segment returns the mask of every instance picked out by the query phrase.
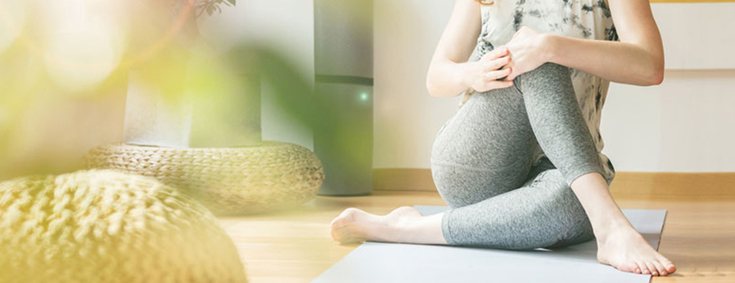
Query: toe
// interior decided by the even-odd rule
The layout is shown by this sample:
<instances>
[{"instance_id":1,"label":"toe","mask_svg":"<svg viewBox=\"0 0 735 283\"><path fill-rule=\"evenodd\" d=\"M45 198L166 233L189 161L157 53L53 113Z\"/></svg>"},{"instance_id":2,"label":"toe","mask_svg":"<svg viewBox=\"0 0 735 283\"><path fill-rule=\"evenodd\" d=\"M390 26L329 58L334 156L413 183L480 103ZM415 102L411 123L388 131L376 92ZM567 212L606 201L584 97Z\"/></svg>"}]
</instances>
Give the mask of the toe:
<instances>
[{"instance_id":1,"label":"toe","mask_svg":"<svg viewBox=\"0 0 735 283\"><path fill-rule=\"evenodd\" d=\"M658 275L665 276L666 276L668 272L667 271L663 264L661 264L661 262L657 260L655 260L654 263L656 269L658 273Z\"/></svg>"},{"instance_id":2,"label":"toe","mask_svg":"<svg viewBox=\"0 0 735 283\"><path fill-rule=\"evenodd\" d=\"M673 263L667 266L666 267L667 272L670 273L674 273L676 271L676 267Z\"/></svg>"},{"instance_id":3,"label":"toe","mask_svg":"<svg viewBox=\"0 0 735 283\"><path fill-rule=\"evenodd\" d=\"M644 262L637 262L638 269L640 270L639 274L650 274L650 270L649 272L648 268Z\"/></svg>"},{"instance_id":4,"label":"toe","mask_svg":"<svg viewBox=\"0 0 735 283\"><path fill-rule=\"evenodd\" d=\"M659 255L659 261L665 268L668 274L669 273L674 273L676 270L676 266L668 259L661 255L660 257Z\"/></svg>"},{"instance_id":5,"label":"toe","mask_svg":"<svg viewBox=\"0 0 735 283\"><path fill-rule=\"evenodd\" d=\"M635 262L631 262L623 264L619 264L613 263L612 265L619 270L626 272L629 272L636 273L640 274L642 270L640 269L638 264Z\"/></svg>"},{"instance_id":6,"label":"toe","mask_svg":"<svg viewBox=\"0 0 735 283\"><path fill-rule=\"evenodd\" d=\"M649 261L649 262L646 263L646 266L648 270L650 275L657 276L658 274L658 272L654 264L652 264L654 263Z\"/></svg>"},{"instance_id":7,"label":"toe","mask_svg":"<svg viewBox=\"0 0 735 283\"><path fill-rule=\"evenodd\" d=\"M636 262L637 269L639 274L650 274L650 272L647 267L645 263L643 262Z\"/></svg>"}]
</instances>

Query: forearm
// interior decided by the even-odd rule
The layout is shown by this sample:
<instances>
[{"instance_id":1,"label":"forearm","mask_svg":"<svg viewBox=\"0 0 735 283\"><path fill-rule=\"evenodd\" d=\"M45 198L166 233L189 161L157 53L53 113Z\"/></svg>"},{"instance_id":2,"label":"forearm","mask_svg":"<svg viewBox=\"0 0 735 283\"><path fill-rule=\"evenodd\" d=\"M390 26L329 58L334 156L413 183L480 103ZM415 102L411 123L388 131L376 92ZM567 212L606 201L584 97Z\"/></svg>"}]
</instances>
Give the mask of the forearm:
<instances>
[{"instance_id":1,"label":"forearm","mask_svg":"<svg viewBox=\"0 0 735 283\"><path fill-rule=\"evenodd\" d=\"M626 42L618 42L598 40L580 39L555 35L548 35L546 39L548 48L547 61L586 72L614 82L638 85L653 85L660 84L663 79L664 65L663 53L644 46Z\"/></svg>"},{"instance_id":2,"label":"forearm","mask_svg":"<svg viewBox=\"0 0 735 283\"><path fill-rule=\"evenodd\" d=\"M451 97L458 96L469 88L469 84L465 81L463 73L467 63L458 63L447 60L438 60L431 64L427 77L427 88L431 96L436 97Z\"/></svg>"},{"instance_id":3,"label":"forearm","mask_svg":"<svg viewBox=\"0 0 735 283\"><path fill-rule=\"evenodd\" d=\"M430 65L427 76L426 83L427 88L431 96L438 97L448 97L457 96L469 88L466 77L464 67L476 44L481 28L481 21L480 4L472 0L456 0L454 9L445 29L440 39Z\"/></svg>"}]
</instances>

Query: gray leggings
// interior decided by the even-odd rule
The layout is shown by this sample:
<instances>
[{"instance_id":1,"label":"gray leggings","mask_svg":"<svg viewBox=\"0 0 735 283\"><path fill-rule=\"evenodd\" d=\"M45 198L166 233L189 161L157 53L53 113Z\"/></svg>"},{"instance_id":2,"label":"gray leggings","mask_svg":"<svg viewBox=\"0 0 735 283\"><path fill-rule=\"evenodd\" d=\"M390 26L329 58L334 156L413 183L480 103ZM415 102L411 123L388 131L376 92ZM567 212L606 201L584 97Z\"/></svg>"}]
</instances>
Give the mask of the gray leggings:
<instances>
[{"instance_id":1,"label":"gray leggings","mask_svg":"<svg viewBox=\"0 0 735 283\"><path fill-rule=\"evenodd\" d=\"M569 67L548 63L517 78L513 87L474 94L438 134L433 146L431 160L433 177L440 194L452 209L444 214L442 224L444 237L450 245L481 246L508 249L529 249L545 247L560 247L587 241L593 238L591 225L581 205L569 185L576 177L593 172L604 174L600 158L575 96ZM540 149L549 157L535 163L535 155Z\"/></svg>"}]
</instances>

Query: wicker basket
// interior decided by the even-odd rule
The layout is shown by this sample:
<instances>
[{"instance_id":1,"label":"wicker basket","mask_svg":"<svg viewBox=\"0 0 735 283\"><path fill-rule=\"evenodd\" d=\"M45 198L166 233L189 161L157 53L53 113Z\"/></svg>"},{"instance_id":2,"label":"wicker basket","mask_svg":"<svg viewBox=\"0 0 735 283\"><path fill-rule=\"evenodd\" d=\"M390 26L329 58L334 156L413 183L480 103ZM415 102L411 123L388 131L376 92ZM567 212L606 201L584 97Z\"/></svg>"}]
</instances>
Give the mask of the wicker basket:
<instances>
[{"instance_id":1,"label":"wicker basket","mask_svg":"<svg viewBox=\"0 0 735 283\"><path fill-rule=\"evenodd\" d=\"M314 199L325 177L321 163L314 153L301 146L280 142L264 142L261 146L244 148L190 148L182 149L138 146L125 144L104 146L91 150L85 159L88 168L114 169L156 178L165 184L177 188L197 199L216 214L223 215L252 213L298 206Z\"/></svg>"},{"instance_id":2,"label":"wicker basket","mask_svg":"<svg viewBox=\"0 0 735 283\"><path fill-rule=\"evenodd\" d=\"M219 225L214 215L200 204L182 193L151 178L108 170L92 170L56 176L44 176L20 178L0 183L0 282L47 283L148 283L207 282L246 283L243 265L232 240Z\"/></svg>"}]
</instances>

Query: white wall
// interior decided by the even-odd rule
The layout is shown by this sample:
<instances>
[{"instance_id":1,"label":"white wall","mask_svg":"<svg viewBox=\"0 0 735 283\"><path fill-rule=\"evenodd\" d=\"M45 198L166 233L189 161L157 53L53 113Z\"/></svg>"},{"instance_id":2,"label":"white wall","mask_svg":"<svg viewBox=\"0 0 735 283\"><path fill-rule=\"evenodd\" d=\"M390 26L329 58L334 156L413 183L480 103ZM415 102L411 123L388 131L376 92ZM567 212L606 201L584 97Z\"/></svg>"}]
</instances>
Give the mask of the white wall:
<instances>
[{"instance_id":1,"label":"white wall","mask_svg":"<svg viewBox=\"0 0 735 283\"><path fill-rule=\"evenodd\" d=\"M611 86L603 115L601 130L606 143L605 153L613 160L617 170L624 171L710 172L735 171L735 152L732 148L735 143L735 70L709 71L681 71L667 70L664 83L659 86L646 88L617 84Z\"/></svg>"},{"instance_id":2,"label":"white wall","mask_svg":"<svg viewBox=\"0 0 735 283\"><path fill-rule=\"evenodd\" d=\"M374 167L398 167L413 168L428 167L429 155L434 136L444 122L455 112L458 99L431 99L426 91L425 80L429 62L442 31L448 20L454 1L440 0L375 0L375 61L374 118Z\"/></svg>"},{"instance_id":3,"label":"white wall","mask_svg":"<svg viewBox=\"0 0 735 283\"><path fill-rule=\"evenodd\" d=\"M601 128L606 144L605 152L613 161L618 171L696 172L714 172L735 171L735 150L730 149L735 143L735 55L730 54L735 48L735 23L731 20L735 12L735 3L715 4L654 4L653 8L665 42L667 69L664 84L647 88L612 84L605 109ZM376 0L375 23L375 152L374 167L379 168L428 168L431 145L437 131L456 109L457 98L445 99L430 98L425 88L425 76L431 55L452 10L453 1L441 0Z\"/></svg>"}]
</instances>

